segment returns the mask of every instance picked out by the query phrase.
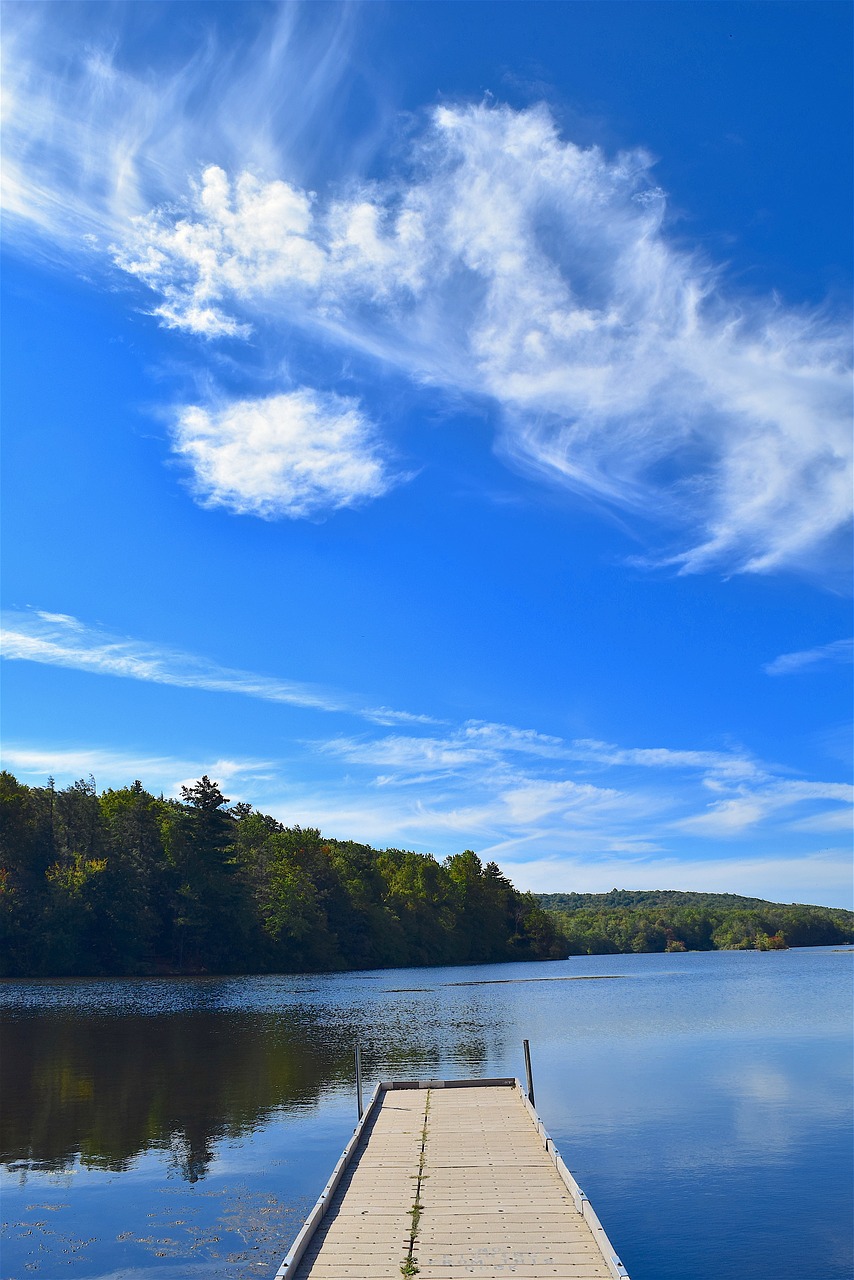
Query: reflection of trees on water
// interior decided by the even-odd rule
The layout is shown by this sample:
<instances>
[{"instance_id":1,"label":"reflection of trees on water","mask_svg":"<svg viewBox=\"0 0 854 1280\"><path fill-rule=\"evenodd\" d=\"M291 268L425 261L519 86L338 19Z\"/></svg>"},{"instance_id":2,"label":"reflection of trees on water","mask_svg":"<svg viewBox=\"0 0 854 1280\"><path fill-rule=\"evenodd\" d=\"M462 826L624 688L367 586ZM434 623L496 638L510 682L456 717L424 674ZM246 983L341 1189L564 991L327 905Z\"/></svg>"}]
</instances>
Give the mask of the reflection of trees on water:
<instances>
[{"instance_id":1,"label":"reflection of trees on water","mask_svg":"<svg viewBox=\"0 0 854 1280\"><path fill-rule=\"evenodd\" d=\"M4 1105L0 1129L0 1160L9 1165L61 1171L78 1157L85 1166L124 1170L139 1153L150 1148L170 1150L176 1168L192 1182L205 1175L216 1140L253 1130L279 1106L316 1104L322 1088L348 1070L346 1047L323 1045L316 1028L297 1015L199 1013L181 1016L67 1017L51 1015L17 1018L6 1024L1 1068Z\"/></svg>"},{"instance_id":2,"label":"reflection of trees on water","mask_svg":"<svg viewBox=\"0 0 854 1280\"><path fill-rule=\"evenodd\" d=\"M79 1160L86 1167L122 1171L145 1149L167 1150L171 1166L192 1183L204 1177L219 1139L237 1137L264 1124L275 1109L314 1106L329 1087L346 1087L352 1079L352 1044L361 1037L369 1066L375 1049L355 1010L352 1024L334 1018L334 1026L317 1022L305 1008L270 1012L199 1011L177 1015L111 1017L49 1012L14 1017L5 1021L0 1079L4 1103L0 1120L0 1160L8 1169L60 1172ZM416 1076L439 1060L435 1052L401 1039L376 1045L385 1070L398 1077ZM468 1043L464 1055L475 1072L486 1056L482 1043Z\"/></svg>"}]
</instances>

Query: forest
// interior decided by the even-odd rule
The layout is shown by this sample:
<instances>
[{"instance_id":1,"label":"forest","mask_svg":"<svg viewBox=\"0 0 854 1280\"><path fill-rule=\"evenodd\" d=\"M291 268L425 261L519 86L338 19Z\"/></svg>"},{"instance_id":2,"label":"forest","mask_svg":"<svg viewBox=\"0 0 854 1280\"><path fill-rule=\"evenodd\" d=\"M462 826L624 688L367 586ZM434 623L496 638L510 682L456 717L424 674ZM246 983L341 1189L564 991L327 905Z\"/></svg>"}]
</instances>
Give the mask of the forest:
<instances>
[{"instance_id":1,"label":"forest","mask_svg":"<svg viewBox=\"0 0 854 1280\"><path fill-rule=\"evenodd\" d=\"M843 910L768 902L731 895L615 890L608 894L535 894L518 892L493 861L485 864L469 849L440 861L429 854L393 849L377 850L358 842L325 838L314 828L289 827L245 803L233 804L207 776L183 790L181 800L154 796L139 783L99 794L92 778L63 788L26 786L4 771L0 776L0 976L52 976L304 972L563 958L567 955L726 949L770 949L854 942L854 914Z\"/></svg>"},{"instance_id":2,"label":"forest","mask_svg":"<svg viewBox=\"0 0 854 1280\"><path fill-rule=\"evenodd\" d=\"M604 954L729 949L772 950L804 946L844 944L854 943L854 913L847 910L798 904L782 904L737 895L675 891L636 891L615 889L605 894L555 893L538 895L539 903L555 915L569 954Z\"/></svg>"},{"instance_id":3,"label":"forest","mask_svg":"<svg viewBox=\"0 0 854 1280\"><path fill-rule=\"evenodd\" d=\"M98 794L92 778L63 788L26 786L4 771L0 776L0 976L44 976L323 971L555 958L567 954L555 916L543 909L532 894L517 892L495 863L485 864L469 849L439 862L429 855L324 838L317 829L289 827L243 803L232 804L207 776L183 790L181 800L153 796L139 783Z\"/></svg>"}]
</instances>

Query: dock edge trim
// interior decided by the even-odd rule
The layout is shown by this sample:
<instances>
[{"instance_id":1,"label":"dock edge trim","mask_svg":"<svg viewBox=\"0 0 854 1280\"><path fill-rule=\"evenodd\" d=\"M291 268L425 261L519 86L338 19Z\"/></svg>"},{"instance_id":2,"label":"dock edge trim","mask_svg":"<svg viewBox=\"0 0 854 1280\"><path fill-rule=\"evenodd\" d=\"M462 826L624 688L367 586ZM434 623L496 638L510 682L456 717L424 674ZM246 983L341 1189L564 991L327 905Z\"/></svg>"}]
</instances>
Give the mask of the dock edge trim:
<instances>
[{"instance_id":1,"label":"dock edge trim","mask_svg":"<svg viewBox=\"0 0 854 1280\"><path fill-rule=\"evenodd\" d=\"M382 1083L378 1083L375 1087L365 1110L334 1168L330 1177L276 1273L273 1280L282 1280L293 1275L330 1203L333 1196L354 1154L362 1135L377 1109L384 1090Z\"/></svg>"},{"instance_id":2,"label":"dock edge trim","mask_svg":"<svg viewBox=\"0 0 854 1280\"><path fill-rule=\"evenodd\" d=\"M562 1158L558 1149L530 1100L520 1081L516 1079L513 1083L545 1148L559 1176L571 1194L576 1210L588 1224L602 1256L614 1280L630 1280L629 1274L620 1259L592 1206L591 1202L579 1185Z\"/></svg>"}]
</instances>

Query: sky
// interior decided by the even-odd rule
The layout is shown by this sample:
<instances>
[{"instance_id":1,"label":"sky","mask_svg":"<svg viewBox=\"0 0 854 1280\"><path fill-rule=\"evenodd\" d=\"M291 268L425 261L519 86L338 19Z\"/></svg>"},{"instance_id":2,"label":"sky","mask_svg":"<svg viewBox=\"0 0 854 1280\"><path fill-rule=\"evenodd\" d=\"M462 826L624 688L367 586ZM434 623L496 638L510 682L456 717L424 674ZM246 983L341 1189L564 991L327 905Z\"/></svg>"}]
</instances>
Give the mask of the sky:
<instances>
[{"instance_id":1,"label":"sky","mask_svg":"<svg viewBox=\"0 0 854 1280\"><path fill-rule=\"evenodd\" d=\"M333 837L447 855L471 847L527 890L604 892L612 887L694 889L851 907L851 290L852 10L844 3L586 3L63 3L3 5L3 766L32 786L93 776L99 791L134 781L171 796L205 772L233 799Z\"/></svg>"}]
</instances>

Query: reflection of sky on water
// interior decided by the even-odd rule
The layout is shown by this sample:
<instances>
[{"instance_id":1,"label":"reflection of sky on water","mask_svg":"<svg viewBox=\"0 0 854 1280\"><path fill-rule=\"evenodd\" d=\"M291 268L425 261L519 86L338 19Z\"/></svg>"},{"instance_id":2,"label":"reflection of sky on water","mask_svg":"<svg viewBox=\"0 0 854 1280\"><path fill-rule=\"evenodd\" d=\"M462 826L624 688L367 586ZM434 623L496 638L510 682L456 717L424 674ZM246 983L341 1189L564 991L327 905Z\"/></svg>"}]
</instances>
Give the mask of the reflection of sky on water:
<instances>
[{"instance_id":1,"label":"reflection of sky on water","mask_svg":"<svg viewBox=\"0 0 854 1280\"><path fill-rule=\"evenodd\" d=\"M353 1128L352 1053L355 1037L362 1043L367 1088L381 1076L522 1074L521 1039L532 1042L538 1108L638 1280L737 1280L772 1269L776 1280L849 1280L851 1273L851 953L808 951L574 958L562 963L299 977L1 984L8 1009L4 1129L4 1277L38 1266L32 1275L165 1280L200 1273L231 1278L272 1273ZM529 979L615 975L604 981L533 981Z\"/></svg>"},{"instance_id":2,"label":"reflection of sky on water","mask_svg":"<svg viewBox=\"0 0 854 1280\"><path fill-rule=\"evenodd\" d=\"M639 1148L633 1158L642 1164L654 1150L656 1163L679 1169L700 1168L713 1161L720 1167L756 1160L769 1163L826 1129L850 1124L850 1051L846 1041L821 1046L826 1051L817 1055L815 1038L804 1041L749 1040L723 1046L708 1038L688 1050L663 1044L622 1056L586 1046L577 1048L570 1067L545 1064L545 1079L539 1088L538 1101L555 1134L577 1153L582 1145L600 1152L616 1147L624 1154L629 1140Z\"/></svg>"}]
</instances>

